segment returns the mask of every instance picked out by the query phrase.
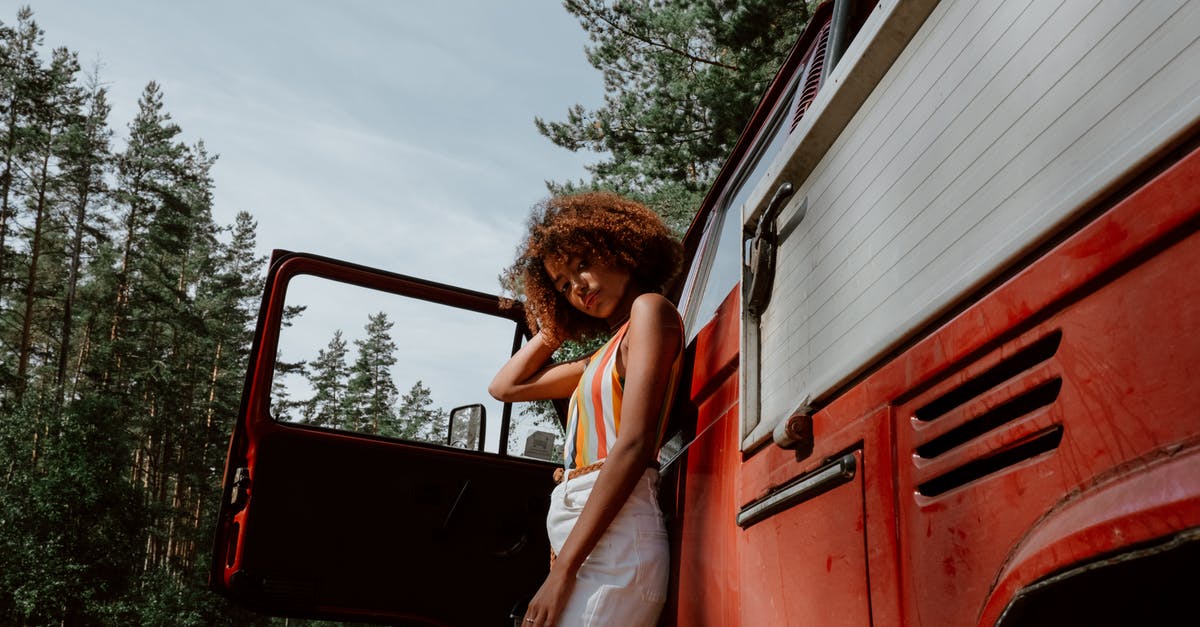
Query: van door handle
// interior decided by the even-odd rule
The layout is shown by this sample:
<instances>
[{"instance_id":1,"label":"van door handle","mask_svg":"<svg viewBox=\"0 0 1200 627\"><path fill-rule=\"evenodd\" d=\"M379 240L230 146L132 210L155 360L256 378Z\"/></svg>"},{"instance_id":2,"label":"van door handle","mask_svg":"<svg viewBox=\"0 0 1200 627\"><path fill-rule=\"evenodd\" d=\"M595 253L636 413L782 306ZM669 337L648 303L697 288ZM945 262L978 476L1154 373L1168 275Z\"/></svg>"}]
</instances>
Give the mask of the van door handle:
<instances>
[{"instance_id":1,"label":"van door handle","mask_svg":"<svg viewBox=\"0 0 1200 627\"><path fill-rule=\"evenodd\" d=\"M856 459L854 453L847 453L840 458L774 491L767 495L748 504L739 511L735 522L744 529L775 514L825 493L852 480L856 473Z\"/></svg>"}]
</instances>

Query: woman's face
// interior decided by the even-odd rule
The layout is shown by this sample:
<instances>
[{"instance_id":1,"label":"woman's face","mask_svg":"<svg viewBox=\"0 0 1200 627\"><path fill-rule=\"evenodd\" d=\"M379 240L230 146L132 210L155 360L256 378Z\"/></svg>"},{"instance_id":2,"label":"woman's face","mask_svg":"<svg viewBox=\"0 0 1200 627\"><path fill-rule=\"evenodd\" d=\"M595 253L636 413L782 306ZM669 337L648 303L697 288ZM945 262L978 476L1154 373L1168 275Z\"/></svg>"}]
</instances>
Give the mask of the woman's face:
<instances>
[{"instance_id":1,"label":"woman's face","mask_svg":"<svg viewBox=\"0 0 1200 627\"><path fill-rule=\"evenodd\" d=\"M585 257L573 255L546 259L544 266L554 286L574 308L590 316L614 322L622 320L627 316L635 294L630 293L630 273L623 268L590 263Z\"/></svg>"}]
</instances>

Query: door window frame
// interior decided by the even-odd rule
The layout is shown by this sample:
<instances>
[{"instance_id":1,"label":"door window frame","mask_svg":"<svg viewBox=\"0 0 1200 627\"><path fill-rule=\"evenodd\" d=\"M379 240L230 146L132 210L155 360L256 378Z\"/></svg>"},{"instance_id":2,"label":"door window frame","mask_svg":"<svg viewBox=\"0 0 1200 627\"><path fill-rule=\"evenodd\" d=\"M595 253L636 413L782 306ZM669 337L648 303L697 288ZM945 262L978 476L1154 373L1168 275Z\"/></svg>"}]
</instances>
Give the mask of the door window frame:
<instances>
[{"instance_id":1,"label":"door window frame","mask_svg":"<svg viewBox=\"0 0 1200 627\"><path fill-rule=\"evenodd\" d=\"M269 407L283 315L290 281L297 276L308 276L387 293L509 320L516 324L510 354L518 350L524 341L530 337L522 305L518 302L485 293L311 254L277 250L273 252L256 333L258 340L252 350L243 396L242 415L247 417L245 427L251 434L260 435L262 431L277 428L326 430L321 427L277 420L272 415ZM500 421L498 456L509 457L507 444L512 414L512 403L505 402ZM381 437L339 429L337 433L369 438ZM248 407L248 402L264 403L268 406ZM405 442L421 446L420 441Z\"/></svg>"}]
</instances>

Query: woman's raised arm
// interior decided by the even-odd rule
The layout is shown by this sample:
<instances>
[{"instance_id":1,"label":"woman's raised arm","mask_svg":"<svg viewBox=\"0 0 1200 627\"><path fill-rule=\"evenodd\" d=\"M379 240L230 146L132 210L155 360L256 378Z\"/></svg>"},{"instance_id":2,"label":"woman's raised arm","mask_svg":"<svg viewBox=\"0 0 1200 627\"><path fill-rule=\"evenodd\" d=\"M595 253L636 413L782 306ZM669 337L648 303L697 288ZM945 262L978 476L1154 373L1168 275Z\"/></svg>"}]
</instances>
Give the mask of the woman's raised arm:
<instances>
[{"instance_id":1,"label":"woman's raised arm","mask_svg":"<svg viewBox=\"0 0 1200 627\"><path fill-rule=\"evenodd\" d=\"M511 402L567 398L573 393L586 366L586 358L560 363L547 363L556 348L545 342L541 331L517 351L495 376L488 389L489 394L503 402Z\"/></svg>"}]
</instances>

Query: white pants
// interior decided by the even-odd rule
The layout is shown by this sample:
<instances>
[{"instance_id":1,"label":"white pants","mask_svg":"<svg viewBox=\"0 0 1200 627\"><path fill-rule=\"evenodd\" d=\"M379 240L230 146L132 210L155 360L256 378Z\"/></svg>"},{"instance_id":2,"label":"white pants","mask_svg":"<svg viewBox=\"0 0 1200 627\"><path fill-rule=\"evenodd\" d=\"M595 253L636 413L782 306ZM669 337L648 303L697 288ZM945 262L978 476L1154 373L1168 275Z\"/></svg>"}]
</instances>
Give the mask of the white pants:
<instances>
[{"instance_id":1,"label":"white pants","mask_svg":"<svg viewBox=\"0 0 1200 627\"><path fill-rule=\"evenodd\" d=\"M665 601L669 572L669 551L664 521L657 502L658 471L647 468L624 505L580 568L568 602L555 627L609 626L650 627L656 624ZM547 522L547 528L552 549L558 555L581 513L601 470L559 484L552 493Z\"/></svg>"}]
</instances>

